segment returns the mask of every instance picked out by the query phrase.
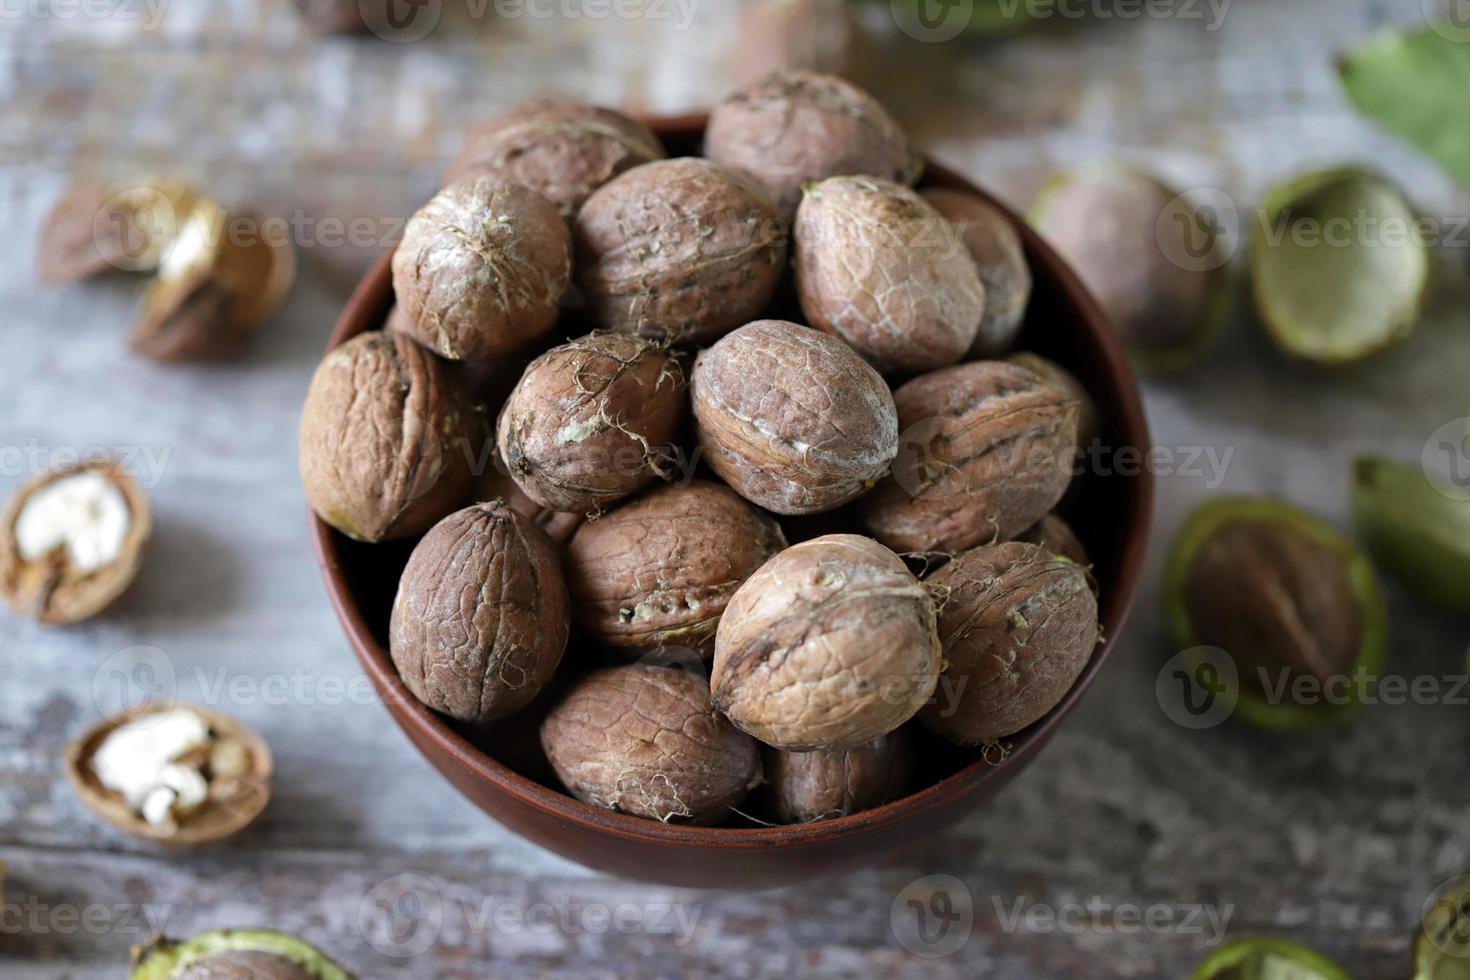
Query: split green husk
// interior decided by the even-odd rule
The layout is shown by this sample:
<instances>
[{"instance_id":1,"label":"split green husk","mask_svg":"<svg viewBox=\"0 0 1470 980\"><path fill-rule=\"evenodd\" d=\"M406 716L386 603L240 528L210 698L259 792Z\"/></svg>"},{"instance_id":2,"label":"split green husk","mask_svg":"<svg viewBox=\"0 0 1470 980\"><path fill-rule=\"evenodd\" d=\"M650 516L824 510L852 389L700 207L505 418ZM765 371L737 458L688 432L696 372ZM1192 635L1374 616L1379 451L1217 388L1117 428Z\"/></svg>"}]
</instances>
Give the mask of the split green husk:
<instances>
[{"instance_id":1,"label":"split green husk","mask_svg":"<svg viewBox=\"0 0 1470 980\"><path fill-rule=\"evenodd\" d=\"M1286 353L1306 361L1332 365L1362 360L1408 337L1418 321L1429 282L1430 258L1426 230L1402 193L1380 175L1352 166L1303 174L1272 189L1252 229L1250 262L1253 296L1259 317L1274 342Z\"/></svg>"}]
</instances>

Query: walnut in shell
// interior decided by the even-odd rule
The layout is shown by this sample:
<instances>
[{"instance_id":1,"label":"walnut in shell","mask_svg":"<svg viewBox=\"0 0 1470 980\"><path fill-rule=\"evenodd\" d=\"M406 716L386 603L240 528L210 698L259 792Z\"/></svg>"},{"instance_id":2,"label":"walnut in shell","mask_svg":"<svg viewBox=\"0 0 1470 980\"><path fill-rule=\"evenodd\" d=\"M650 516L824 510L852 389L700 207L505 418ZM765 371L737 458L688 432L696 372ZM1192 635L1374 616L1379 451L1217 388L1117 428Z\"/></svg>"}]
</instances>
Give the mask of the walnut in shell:
<instances>
[{"instance_id":1,"label":"walnut in shell","mask_svg":"<svg viewBox=\"0 0 1470 980\"><path fill-rule=\"evenodd\" d=\"M515 107L472 128L460 155L450 166L445 183L476 176L492 176L522 184L539 193L555 204L569 223L587 198L598 188L628 169L666 156L660 141L645 125L617 111L590 104L543 101Z\"/></svg>"},{"instance_id":2,"label":"walnut in shell","mask_svg":"<svg viewBox=\"0 0 1470 980\"><path fill-rule=\"evenodd\" d=\"M867 175L902 184L911 183L919 169L902 130L881 105L861 88L834 76L805 71L779 71L731 95L712 111L705 136L705 154L711 159L752 179L765 190L785 220L793 219L805 184L836 176Z\"/></svg>"},{"instance_id":3,"label":"walnut in shell","mask_svg":"<svg viewBox=\"0 0 1470 980\"><path fill-rule=\"evenodd\" d=\"M752 86L774 72L800 70L840 75L856 60L861 48L861 34L856 12L848 0L754 0L741 4L738 28L728 61L730 72L740 86Z\"/></svg>"},{"instance_id":4,"label":"walnut in shell","mask_svg":"<svg viewBox=\"0 0 1470 980\"><path fill-rule=\"evenodd\" d=\"M1055 513L1049 513L1027 530L1016 536L1017 541L1039 545L1052 554L1068 559L1085 568L1091 564L1085 548L1069 524Z\"/></svg>"},{"instance_id":5,"label":"walnut in shell","mask_svg":"<svg viewBox=\"0 0 1470 980\"><path fill-rule=\"evenodd\" d=\"M775 513L791 515L831 510L861 495L886 473L898 450L898 418L891 393L882 378L841 340L784 320L759 320L741 327L698 356L693 373L692 398L700 445L710 468L745 498Z\"/></svg>"},{"instance_id":6,"label":"walnut in shell","mask_svg":"<svg viewBox=\"0 0 1470 980\"><path fill-rule=\"evenodd\" d=\"M119 597L135 579L152 525L148 500L134 479L118 462L109 460L61 468L30 481L9 501L0 524L0 588L9 606L45 624L70 624L95 616Z\"/></svg>"},{"instance_id":7,"label":"walnut in shell","mask_svg":"<svg viewBox=\"0 0 1470 980\"><path fill-rule=\"evenodd\" d=\"M404 570L390 618L389 650L403 683L426 706L458 720L475 723L489 722L512 714L528 704L552 676L563 654L569 631L568 601L559 558L549 539L532 521L499 500L463 508L436 524L415 547Z\"/></svg>"},{"instance_id":8,"label":"walnut in shell","mask_svg":"<svg viewBox=\"0 0 1470 980\"><path fill-rule=\"evenodd\" d=\"M833 177L808 186L798 209L794 231L796 284L801 306L810 325L845 339L882 372L911 373L930 370L959 361L974 344L986 306L986 292L975 262L949 222L916 192L893 182L871 177Z\"/></svg>"},{"instance_id":9,"label":"walnut in shell","mask_svg":"<svg viewBox=\"0 0 1470 980\"><path fill-rule=\"evenodd\" d=\"M595 805L654 820L713 823L727 816L761 778L760 753L755 741L739 731L712 707L704 678L680 668L644 663L598 671L581 678L542 723L541 736L544 748L561 781L576 798Z\"/></svg>"},{"instance_id":10,"label":"walnut in shell","mask_svg":"<svg viewBox=\"0 0 1470 980\"><path fill-rule=\"evenodd\" d=\"M1007 362L985 361L963 364L922 375L901 386L894 395L903 436L891 477L862 502L863 523L875 538L900 552L956 552L987 542L1008 540L1038 521L1061 500L1071 479L1075 454L1077 404L1033 373Z\"/></svg>"},{"instance_id":11,"label":"walnut in shell","mask_svg":"<svg viewBox=\"0 0 1470 980\"><path fill-rule=\"evenodd\" d=\"M901 796L906 789L912 770L911 745L907 729L901 729L847 749L835 750L825 749L797 752L767 748L763 754L765 776L775 817L784 824L805 823L841 817L879 806Z\"/></svg>"},{"instance_id":12,"label":"walnut in shell","mask_svg":"<svg viewBox=\"0 0 1470 980\"><path fill-rule=\"evenodd\" d=\"M356 336L327 354L314 374L303 411L299 441L299 466L308 502L322 520L352 538L373 542L417 535L463 502L470 488L473 433L479 428L464 395L442 362L405 335L373 331Z\"/></svg>"},{"instance_id":13,"label":"walnut in shell","mask_svg":"<svg viewBox=\"0 0 1470 980\"><path fill-rule=\"evenodd\" d=\"M1029 370L1057 388L1078 404L1078 446L1085 450L1102 436L1102 414L1087 389L1077 377L1054 361L1029 351L1021 351L1008 356L1006 360Z\"/></svg>"},{"instance_id":14,"label":"walnut in shell","mask_svg":"<svg viewBox=\"0 0 1470 980\"><path fill-rule=\"evenodd\" d=\"M682 368L661 344L628 334L600 333L582 337L549 351L532 362L502 408L497 427L497 446L512 478L527 496L544 506L577 514L595 511L672 474L678 434L685 414L685 382Z\"/></svg>"},{"instance_id":15,"label":"walnut in shell","mask_svg":"<svg viewBox=\"0 0 1470 980\"><path fill-rule=\"evenodd\" d=\"M583 522L583 515L554 510L538 503L525 494L509 475L497 451L484 473L475 478L471 498L474 502L486 502L503 498L509 506L529 519L545 533L556 546L565 545Z\"/></svg>"},{"instance_id":16,"label":"walnut in shell","mask_svg":"<svg viewBox=\"0 0 1470 980\"><path fill-rule=\"evenodd\" d=\"M69 745L64 762L68 779L86 807L124 833L170 846L193 847L213 843L238 833L256 819L269 801L273 759L266 743L248 727L227 715L200 707L172 705L152 705L97 723Z\"/></svg>"},{"instance_id":17,"label":"walnut in shell","mask_svg":"<svg viewBox=\"0 0 1470 980\"><path fill-rule=\"evenodd\" d=\"M648 163L627 171L592 194L574 219L578 254L578 280L596 323L614 330L693 343L708 343L764 311L784 272L787 250L787 231L763 195L745 181L706 159L681 158Z\"/></svg>"},{"instance_id":18,"label":"walnut in shell","mask_svg":"<svg viewBox=\"0 0 1470 980\"><path fill-rule=\"evenodd\" d=\"M846 749L892 731L915 714L933 692L941 665L935 608L929 593L896 555L873 540L856 535L834 533L792 546L764 565L742 585L728 605L718 627L711 685L715 705L743 730L773 747L791 750Z\"/></svg>"},{"instance_id":19,"label":"walnut in shell","mask_svg":"<svg viewBox=\"0 0 1470 980\"><path fill-rule=\"evenodd\" d=\"M933 731L958 744L974 745L994 741L1016 733L1037 721L1064 698L1088 662L1099 637L1096 601L1083 567L1028 543L1010 542L967 550L928 578L927 583L943 592L939 629L947 666L934 699L919 715Z\"/></svg>"},{"instance_id":20,"label":"walnut in shell","mask_svg":"<svg viewBox=\"0 0 1470 980\"><path fill-rule=\"evenodd\" d=\"M1207 211L1149 175L1115 163L1099 163L1050 179L1031 208L1032 225L1062 256L1096 300L1140 367L1164 370L1185 366L1197 360L1220 330L1228 297L1227 258Z\"/></svg>"},{"instance_id":21,"label":"walnut in shell","mask_svg":"<svg viewBox=\"0 0 1470 980\"><path fill-rule=\"evenodd\" d=\"M956 190L936 188L923 191L922 196L953 227L976 263L985 291L985 308L976 337L969 351L969 358L990 358L1004 354L1012 348L1022 326L1032 287L1032 278L1019 233L1010 220L997 208L973 194Z\"/></svg>"},{"instance_id":22,"label":"walnut in shell","mask_svg":"<svg viewBox=\"0 0 1470 980\"><path fill-rule=\"evenodd\" d=\"M550 201L525 186L495 177L482 176L462 180L444 188L409 220L392 260L393 284L406 329L422 344L450 359L487 360L511 352L552 331L571 276L571 237L566 223Z\"/></svg>"},{"instance_id":23,"label":"walnut in shell","mask_svg":"<svg viewBox=\"0 0 1470 980\"><path fill-rule=\"evenodd\" d=\"M659 487L580 527L565 550L565 562L574 618L596 640L631 652L677 645L702 651L711 646L721 614L738 587L763 563L787 546L777 522L722 485L701 480L685 485Z\"/></svg>"}]
</instances>

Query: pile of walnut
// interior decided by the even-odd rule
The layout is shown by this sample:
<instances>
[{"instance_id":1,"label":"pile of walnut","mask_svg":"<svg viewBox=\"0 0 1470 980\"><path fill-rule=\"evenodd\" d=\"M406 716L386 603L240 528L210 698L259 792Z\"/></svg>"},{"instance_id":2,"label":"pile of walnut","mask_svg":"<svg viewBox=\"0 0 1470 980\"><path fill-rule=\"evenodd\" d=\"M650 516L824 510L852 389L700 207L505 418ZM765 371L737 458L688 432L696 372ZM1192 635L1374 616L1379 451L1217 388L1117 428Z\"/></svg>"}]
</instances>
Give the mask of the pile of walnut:
<instances>
[{"instance_id":1,"label":"pile of walnut","mask_svg":"<svg viewBox=\"0 0 1470 980\"><path fill-rule=\"evenodd\" d=\"M390 615L390 654L408 690L510 765L555 779L580 800L651 819L715 823L747 812L767 821L808 822L872 808L911 790L917 747L936 735L980 753L1041 719L1069 692L1098 643L1097 606L1081 545L1054 511L1070 485L1079 439L1095 435L1096 413L1076 379L1033 353L1007 359L1021 327L1031 282L1017 231L989 204L959 191L910 189L919 172L902 130L870 96L836 77L787 72L732 95L712 113L702 158L665 159L659 140L640 123L604 108L553 103L523 107L477 127L440 193L412 218L391 263L397 304L383 330L357 336L328 354L312 382L301 429L301 473L314 510L341 533L366 542L417 538ZM539 760L523 757L528 725L539 729Z\"/></svg>"}]
</instances>

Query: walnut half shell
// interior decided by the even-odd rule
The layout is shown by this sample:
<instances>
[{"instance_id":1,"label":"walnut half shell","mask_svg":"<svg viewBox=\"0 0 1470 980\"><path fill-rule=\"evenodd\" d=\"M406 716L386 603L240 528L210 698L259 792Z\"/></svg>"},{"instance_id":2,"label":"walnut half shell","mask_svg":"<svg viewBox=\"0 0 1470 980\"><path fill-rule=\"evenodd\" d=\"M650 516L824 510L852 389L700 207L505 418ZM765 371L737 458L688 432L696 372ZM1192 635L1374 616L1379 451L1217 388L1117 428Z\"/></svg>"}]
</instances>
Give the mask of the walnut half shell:
<instances>
[{"instance_id":1,"label":"walnut half shell","mask_svg":"<svg viewBox=\"0 0 1470 980\"><path fill-rule=\"evenodd\" d=\"M11 499L0 522L0 590L12 608L45 624L73 624L98 614L122 594L136 577L145 543L151 532L151 516L147 498L133 477L117 462L112 460L57 469L30 482Z\"/></svg>"},{"instance_id":2,"label":"walnut half shell","mask_svg":"<svg viewBox=\"0 0 1470 980\"><path fill-rule=\"evenodd\" d=\"M68 746L65 758L66 775L86 807L123 833L169 846L186 848L215 843L239 832L256 819L269 801L273 760L268 745L255 732L228 715L193 705L151 705L100 721ZM105 786L91 765L98 750L112 733L128 722L176 708L183 708L201 717L209 725L211 740L208 757L199 761L210 790L204 802L172 826L152 824L132 809L119 793Z\"/></svg>"},{"instance_id":3,"label":"walnut half shell","mask_svg":"<svg viewBox=\"0 0 1470 980\"><path fill-rule=\"evenodd\" d=\"M250 335L281 306L296 274L295 252L283 228L277 229L247 214L231 215L209 200L199 199L183 221L144 296L129 344L136 352L162 362L236 357L243 349Z\"/></svg>"},{"instance_id":4,"label":"walnut half shell","mask_svg":"<svg viewBox=\"0 0 1470 980\"><path fill-rule=\"evenodd\" d=\"M43 282L77 282L114 270L137 272L153 272L177 234L181 223L197 202L198 194L183 181L150 179L128 187L109 187L86 182L73 185L58 199L42 225L37 245L38 271Z\"/></svg>"}]
</instances>

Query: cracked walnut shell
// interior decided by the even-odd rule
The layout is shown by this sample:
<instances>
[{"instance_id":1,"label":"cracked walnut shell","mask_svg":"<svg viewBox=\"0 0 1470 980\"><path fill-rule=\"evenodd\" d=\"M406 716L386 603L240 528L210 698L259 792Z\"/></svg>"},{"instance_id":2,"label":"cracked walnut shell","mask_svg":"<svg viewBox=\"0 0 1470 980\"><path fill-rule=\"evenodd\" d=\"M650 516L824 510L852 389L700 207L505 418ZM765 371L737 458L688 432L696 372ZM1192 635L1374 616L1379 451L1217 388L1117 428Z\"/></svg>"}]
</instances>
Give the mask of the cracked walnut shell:
<instances>
[{"instance_id":1,"label":"cracked walnut shell","mask_svg":"<svg viewBox=\"0 0 1470 980\"><path fill-rule=\"evenodd\" d=\"M135 579L153 525L147 498L133 477L116 461L84 462L36 477L11 498L0 521L0 589L10 607L45 624L71 624L97 615L121 595Z\"/></svg>"},{"instance_id":2,"label":"cracked walnut shell","mask_svg":"<svg viewBox=\"0 0 1470 980\"><path fill-rule=\"evenodd\" d=\"M97 722L68 746L65 758L65 774L86 807L116 829L130 835L172 847L191 848L215 843L239 833L262 813L270 799L273 763L268 744L248 726L232 717L213 710L170 702L164 706L152 705ZM179 711L198 716L208 726L208 742L177 761L198 771L206 789L202 800L176 819L153 823L132 807L122 793L106 784L96 763L110 736L126 726L148 721L150 717Z\"/></svg>"}]
</instances>

